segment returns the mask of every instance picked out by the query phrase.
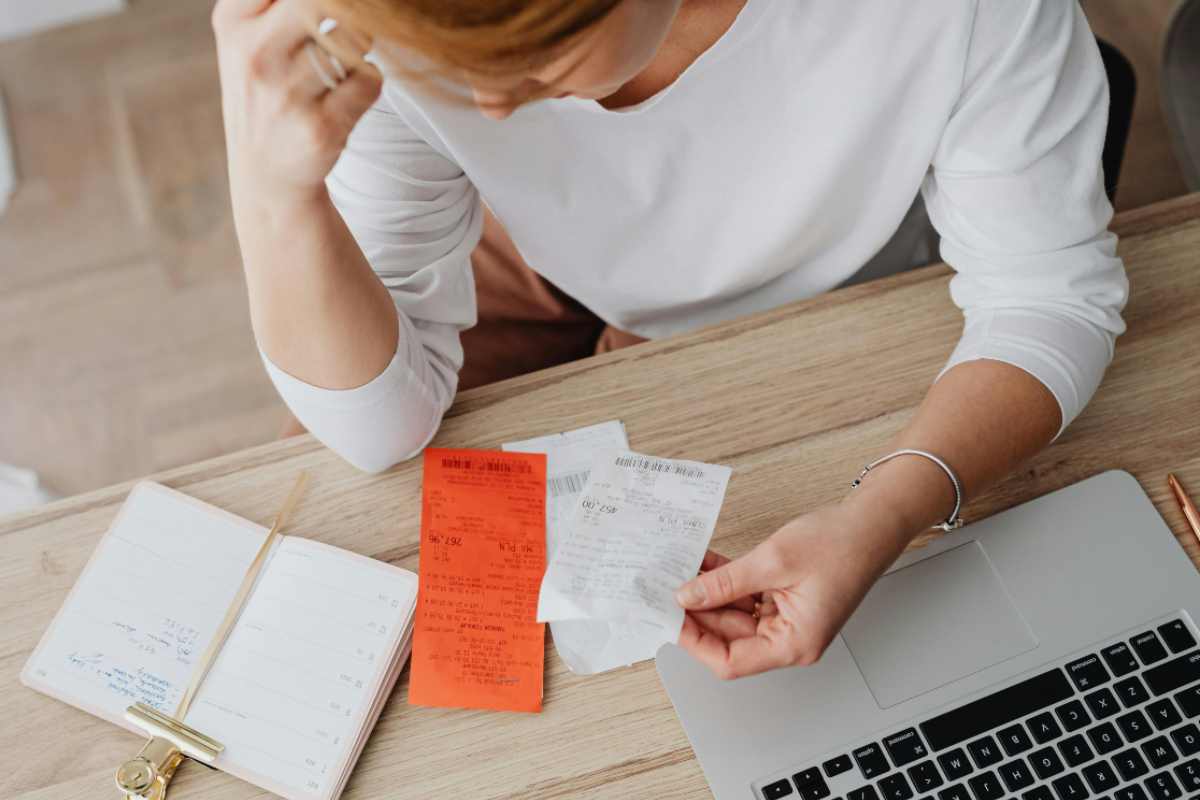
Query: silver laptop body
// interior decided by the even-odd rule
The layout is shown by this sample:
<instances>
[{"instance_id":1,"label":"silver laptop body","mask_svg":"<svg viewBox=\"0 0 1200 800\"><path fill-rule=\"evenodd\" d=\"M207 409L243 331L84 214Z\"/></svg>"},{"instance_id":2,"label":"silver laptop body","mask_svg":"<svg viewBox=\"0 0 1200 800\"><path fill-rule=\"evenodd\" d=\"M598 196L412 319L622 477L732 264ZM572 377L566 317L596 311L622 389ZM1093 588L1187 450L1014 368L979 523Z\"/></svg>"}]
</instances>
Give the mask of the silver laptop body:
<instances>
[{"instance_id":1,"label":"silver laptop body","mask_svg":"<svg viewBox=\"0 0 1200 800\"><path fill-rule=\"evenodd\" d=\"M904 555L878 583L818 663L724 683L676 646L663 647L657 658L658 670L717 800L1016 800L1175 800L1200 794L1200 730L1200 638L1194 620L1200 617L1200 576L1141 488L1128 472L1110 471L987 519Z\"/></svg>"}]
</instances>

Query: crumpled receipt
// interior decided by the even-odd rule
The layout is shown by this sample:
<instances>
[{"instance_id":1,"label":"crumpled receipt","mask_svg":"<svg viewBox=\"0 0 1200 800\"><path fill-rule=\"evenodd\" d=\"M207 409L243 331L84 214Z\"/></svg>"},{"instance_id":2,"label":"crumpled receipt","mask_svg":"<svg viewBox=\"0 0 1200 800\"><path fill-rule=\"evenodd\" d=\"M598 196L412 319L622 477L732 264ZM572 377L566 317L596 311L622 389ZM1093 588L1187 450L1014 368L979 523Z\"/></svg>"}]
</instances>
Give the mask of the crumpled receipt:
<instances>
[{"instance_id":1,"label":"crumpled receipt","mask_svg":"<svg viewBox=\"0 0 1200 800\"><path fill-rule=\"evenodd\" d=\"M504 444L501 449L508 451L543 453L547 455L547 548L547 564L552 558L558 542L566 536L570 520L589 477L591 466L597 457L628 449L627 435L622 423L615 420L570 431ZM555 648L570 670L579 674L592 674L631 664L653 656L658 646L655 642L656 629L641 626L580 619L551 621L550 626Z\"/></svg>"},{"instance_id":2,"label":"crumpled receipt","mask_svg":"<svg viewBox=\"0 0 1200 800\"><path fill-rule=\"evenodd\" d=\"M711 539L731 473L728 467L691 461L663 459L623 450L598 454L564 536L558 541L540 590L537 620L552 622L557 640L559 628L569 627L572 663L568 661L574 671L589 674L651 658L663 644L677 642L685 615L674 599L674 590L696 575Z\"/></svg>"}]
</instances>

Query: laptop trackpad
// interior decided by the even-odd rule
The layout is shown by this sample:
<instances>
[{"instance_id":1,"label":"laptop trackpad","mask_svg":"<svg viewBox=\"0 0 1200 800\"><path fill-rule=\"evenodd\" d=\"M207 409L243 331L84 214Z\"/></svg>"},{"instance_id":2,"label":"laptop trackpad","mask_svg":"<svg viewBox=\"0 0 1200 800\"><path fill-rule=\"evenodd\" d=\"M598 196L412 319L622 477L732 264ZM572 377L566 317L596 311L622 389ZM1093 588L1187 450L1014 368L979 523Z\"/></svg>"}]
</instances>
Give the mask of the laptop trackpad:
<instances>
[{"instance_id":1,"label":"laptop trackpad","mask_svg":"<svg viewBox=\"0 0 1200 800\"><path fill-rule=\"evenodd\" d=\"M841 633L880 708L887 708L1037 647L1038 642L1013 603L980 542L973 541L887 574L878 581Z\"/></svg>"}]
</instances>

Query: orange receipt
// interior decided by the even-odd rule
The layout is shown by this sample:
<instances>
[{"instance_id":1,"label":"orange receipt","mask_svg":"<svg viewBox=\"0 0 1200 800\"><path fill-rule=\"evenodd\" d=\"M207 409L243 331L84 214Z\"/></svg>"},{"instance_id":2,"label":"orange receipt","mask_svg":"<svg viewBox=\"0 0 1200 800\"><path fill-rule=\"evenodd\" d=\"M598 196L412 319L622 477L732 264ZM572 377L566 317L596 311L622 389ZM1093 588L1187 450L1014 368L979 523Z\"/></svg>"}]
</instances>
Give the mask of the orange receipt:
<instances>
[{"instance_id":1,"label":"orange receipt","mask_svg":"<svg viewBox=\"0 0 1200 800\"><path fill-rule=\"evenodd\" d=\"M409 702L415 705L540 712L542 704L544 644L544 625L535 621L540 585L546 566L545 541L546 457L542 454L472 450L426 449L424 459L418 603L415 622Z\"/></svg>"}]
</instances>

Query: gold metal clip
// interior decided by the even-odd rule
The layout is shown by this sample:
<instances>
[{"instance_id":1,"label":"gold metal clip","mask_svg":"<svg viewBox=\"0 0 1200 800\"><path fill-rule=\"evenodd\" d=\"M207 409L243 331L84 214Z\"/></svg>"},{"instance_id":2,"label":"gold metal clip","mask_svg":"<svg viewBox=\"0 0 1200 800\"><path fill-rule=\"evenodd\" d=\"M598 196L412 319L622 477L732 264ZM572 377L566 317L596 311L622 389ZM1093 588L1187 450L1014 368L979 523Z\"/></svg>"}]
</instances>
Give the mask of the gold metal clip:
<instances>
[{"instance_id":1,"label":"gold metal clip","mask_svg":"<svg viewBox=\"0 0 1200 800\"><path fill-rule=\"evenodd\" d=\"M223 745L209 737L143 703L137 703L126 710L125 718L146 732L151 737L136 757L124 763L117 769L115 777L117 788L124 793L126 800L164 800L170 782L176 770L186 756L210 767L223 749Z\"/></svg>"}]
</instances>

